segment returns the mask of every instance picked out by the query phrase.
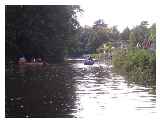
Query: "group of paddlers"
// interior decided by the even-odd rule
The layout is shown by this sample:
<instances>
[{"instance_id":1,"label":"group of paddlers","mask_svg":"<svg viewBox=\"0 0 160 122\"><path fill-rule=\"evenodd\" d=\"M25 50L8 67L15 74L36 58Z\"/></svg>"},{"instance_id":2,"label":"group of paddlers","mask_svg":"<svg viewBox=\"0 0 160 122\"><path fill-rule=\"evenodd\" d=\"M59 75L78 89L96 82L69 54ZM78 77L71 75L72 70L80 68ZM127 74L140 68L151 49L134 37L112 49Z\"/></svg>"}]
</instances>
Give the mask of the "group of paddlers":
<instances>
[{"instance_id":1,"label":"group of paddlers","mask_svg":"<svg viewBox=\"0 0 160 122\"><path fill-rule=\"evenodd\" d=\"M94 63L94 61L91 56L89 56L85 59L84 64L85 65L93 65Z\"/></svg>"},{"instance_id":2,"label":"group of paddlers","mask_svg":"<svg viewBox=\"0 0 160 122\"><path fill-rule=\"evenodd\" d=\"M43 60L41 59L43 58L33 58L29 61L26 61L28 60L24 57L20 57L18 60L18 64L31 64L29 65L39 64L40 65L47 64L47 62Z\"/></svg>"}]
</instances>

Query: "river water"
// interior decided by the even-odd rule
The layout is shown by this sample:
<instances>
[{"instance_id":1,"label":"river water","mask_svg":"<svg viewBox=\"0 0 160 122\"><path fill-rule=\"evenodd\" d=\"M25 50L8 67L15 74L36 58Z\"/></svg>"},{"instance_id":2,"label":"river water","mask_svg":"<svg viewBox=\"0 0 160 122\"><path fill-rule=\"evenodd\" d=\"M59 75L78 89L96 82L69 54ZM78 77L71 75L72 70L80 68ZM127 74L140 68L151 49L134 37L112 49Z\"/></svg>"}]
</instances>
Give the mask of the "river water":
<instances>
[{"instance_id":1,"label":"river water","mask_svg":"<svg viewBox=\"0 0 160 122\"><path fill-rule=\"evenodd\" d=\"M134 114L143 115L156 114L156 101L155 88L146 86L140 85L126 81L123 77L117 74L112 71L112 66L109 66L102 63L95 63L94 65L88 66L83 64L83 60L79 59L74 60L69 60L65 63L61 64L54 64L46 66L22 66L14 65L6 68L5 93L5 117L43 117L66 118L84 118L105 117L109 115L128 114L132 115Z\"/></svg>"}]
</instances>

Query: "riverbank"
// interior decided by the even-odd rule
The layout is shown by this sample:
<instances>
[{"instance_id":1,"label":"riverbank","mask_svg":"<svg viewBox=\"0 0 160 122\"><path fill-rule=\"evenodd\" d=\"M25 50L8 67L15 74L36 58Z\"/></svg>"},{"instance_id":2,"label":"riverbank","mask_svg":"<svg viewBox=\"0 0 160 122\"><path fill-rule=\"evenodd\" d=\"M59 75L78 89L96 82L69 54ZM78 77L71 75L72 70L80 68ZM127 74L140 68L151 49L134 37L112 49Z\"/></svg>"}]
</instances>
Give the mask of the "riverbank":
<instances>
[{"instance_id":1,"label":"riverbank","mask_svg":"<svg viewBox=\"0 0 160 122\"><path fill-rule=\"evenodd\" d=\"M155 53L144 49L136 49L128 50L121 49L114 51L113 56L113 60L112 62L114 67L114 71L115 71L126 77L128 80L129 81L137 83L142 85L146 85L148 86L153 85L151 86L156 85L156 57Z\"/></svg>"}]
</instances>

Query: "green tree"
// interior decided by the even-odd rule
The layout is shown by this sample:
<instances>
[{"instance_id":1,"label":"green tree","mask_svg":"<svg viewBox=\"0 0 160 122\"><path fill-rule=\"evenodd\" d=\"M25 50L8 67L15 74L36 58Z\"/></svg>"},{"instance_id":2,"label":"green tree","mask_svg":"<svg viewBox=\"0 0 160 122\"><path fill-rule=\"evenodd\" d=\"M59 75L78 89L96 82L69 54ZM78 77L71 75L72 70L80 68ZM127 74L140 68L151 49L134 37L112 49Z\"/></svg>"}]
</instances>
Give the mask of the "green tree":
<instances>
[{"instance_id":1,"label":"green tree","mask_svg":"<svg viewBox=\"0 0 160 122\"><path fill-rule=\"evenodd\" d=\"M125 41L129 40L130 30L127 26L127 29L126 27L120 35L121 40L125 40Z\"/></svg>"},{"instance_id":2,"label":"green tree","mask_svg":"<svg viewBox=\"0 0 160 122\"><path fill-rule=\"evenodd\" d=\"M143 41L146 39L148 39L148 31L149 33L148 28L148 22L146 21L142 21L141 24L132 29L132 32L134 32L136 39L136 43Z\"/></svg>"},{"instance_id":3,"label":"green tree","mask_svg":"<svg viewBox=\"0 0 160 122\"><path fill-rule=\"evenodd\" d=\"M114 41L118 41L120 37L118 36L120 36L120 32L118 31L117 26L113 26L111 29L111 31L110 36L111 34L110 38Z\"/></svg>"},{"instance_id":4,"label":"green tree","mask_svg":"<svg viewBox=\"0 0 160 122\"><path fill-rule=\"evenodd\" d=\"M80 27L78 22L77 19L76 13L81 10L79 6L43 6L39 5L35 6L29 5L19 5L11 6L13 5L9 6L6 6L6 11L5 15L6 17L5 22L6 20L6 58L13 60L12 59L12 57L15 57L23 55L28 58L28 60L32 57L41 57L45 60L52 63L52 62L56 62L63 61L65 48L67 46L66 43L70 43L70 39L76 32L79 27Z\"/></svg>"},{"instance_id":5,"label":"green tree","mask_svg":"<svg viewBox=\"0 0 160 122\"><path fill-rule=\"evenodd\" d=\"M129 36L129 48L132 48L136 46L136 41L137 43L136 37L134 33L135 32L131 32Z\"/></svg>"},{"instance_id":6,"label":"green tree","mask_svg":"<svg viewBox=\"0 0 160 122\"><path fill-rule=\"evenodd\" d=\"M156 24L155 23L153 24L152 25L149 29L149 40L154 41L155 43L156 39Z\"/></svg>"}]
</instances>

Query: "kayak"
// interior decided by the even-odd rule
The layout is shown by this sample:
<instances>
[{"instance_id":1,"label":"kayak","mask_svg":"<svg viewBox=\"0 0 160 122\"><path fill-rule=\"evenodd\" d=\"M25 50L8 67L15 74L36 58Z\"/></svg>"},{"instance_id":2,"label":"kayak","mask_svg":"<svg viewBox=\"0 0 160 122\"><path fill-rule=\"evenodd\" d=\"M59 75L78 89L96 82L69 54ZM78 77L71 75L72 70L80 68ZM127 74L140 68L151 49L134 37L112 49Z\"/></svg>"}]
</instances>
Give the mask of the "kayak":
<instances>
[{"instance_id":1,"label":"kayak","mask_svg":"<svg viewBox=\"0 0 160 122\"><path fill-rule=\"evenodd\" d=\"M93 65L94 63L94 61L92 60L85 60L84 63L84 65Z\"/></svg>"}]
</instances>

